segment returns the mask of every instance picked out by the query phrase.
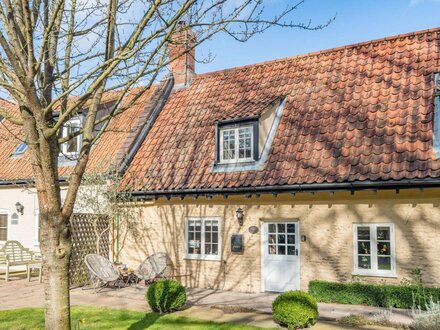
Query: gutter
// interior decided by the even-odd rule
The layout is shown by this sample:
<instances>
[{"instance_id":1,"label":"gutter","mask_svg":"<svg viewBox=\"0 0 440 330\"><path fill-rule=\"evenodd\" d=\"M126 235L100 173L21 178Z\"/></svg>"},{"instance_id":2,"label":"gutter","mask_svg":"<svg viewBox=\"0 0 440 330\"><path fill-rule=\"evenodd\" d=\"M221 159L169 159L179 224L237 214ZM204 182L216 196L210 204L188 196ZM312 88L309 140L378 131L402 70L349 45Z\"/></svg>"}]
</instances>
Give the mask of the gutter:
<instances>
[{"instance_id":1,"label":"gutter","mask_svg":"<svg viewBox=\"0 0 440 330\"><path fill-rule=\"evenodd\" d=\"M152 199L160 197L179 197L205 195L209 196L218 195L235 195L246 194L250 195L288 193L311 192L309 193L322 192L349 191L376 190L395 190L417 188L421 189L426 188L440 188L440 178L429 178L425 179L413 179L378 181L362 181L335 183L319 183L307 184L287 185L271 186L249 187L226 188L193 189L171 190L141 191L132 192L132 196L136 199Z\"/></svg>"},{"instance_id":2,"label":"gutter","mask_svg":"<svg viewBox=\"0 0 440 330\"><path fill-rule=\"evenodd\" d=\"M167 80L164 87L162 89L157 101L155 103L154 108L148 118L146 122L130 147L126 157L122 160L120 167L119 165L118 173L122 176L125 172L136 154L150 131L156 119L163 108L173 88L174 84L174 79L171 75Z\"/></svg>"},{"instance_id":3,"label":"gutter","mask_svg":"<svg viewBox=\"0 0 440 330\"><path fill-rule=\"evenodd\" d=\"M33 180L28 180L20 179L18 180L0 180L0 186L11 186L22 185L35 184L35 181ZM64 183L67 182L67 179L65 178L59 178L58 182L60 183Z\"/></svg>"}]
</instances>

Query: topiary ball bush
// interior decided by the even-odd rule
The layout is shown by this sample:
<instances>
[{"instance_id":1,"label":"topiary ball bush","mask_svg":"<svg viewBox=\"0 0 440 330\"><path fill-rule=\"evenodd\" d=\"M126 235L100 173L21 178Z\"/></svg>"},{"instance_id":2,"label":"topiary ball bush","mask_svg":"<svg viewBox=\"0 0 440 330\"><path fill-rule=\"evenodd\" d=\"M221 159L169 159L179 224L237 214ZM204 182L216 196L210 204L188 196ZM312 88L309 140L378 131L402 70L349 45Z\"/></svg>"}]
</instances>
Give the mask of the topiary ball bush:
<instances>
[{"instance_id":1,"label":"topiary ball bush","mask_svg":"<svg viewBox=\"0 0 440 330\"><path fill-rule=\"evenodd\" d=\"M148 303L153 311L159 313L169 313L173 311L177 310L184 306L186 302L186 295L185 290L182 285L178 282L173 280L160 280L150 285L147 291L146 296Z\"/></svg>"},{"instance_id":2,"label":"topiary ball bush","mask_svg":"<svg viewBox=\"0 0 440 330\"><path fill-rule=\"evenodd\" d=\"M288 291L279 295L272 304L272 311L274 320L279 324L290 329L306 328L316 323L318 316L318 306L316 301L312 296L305 292L297 291Z\"/></svg>"}]
</instances>

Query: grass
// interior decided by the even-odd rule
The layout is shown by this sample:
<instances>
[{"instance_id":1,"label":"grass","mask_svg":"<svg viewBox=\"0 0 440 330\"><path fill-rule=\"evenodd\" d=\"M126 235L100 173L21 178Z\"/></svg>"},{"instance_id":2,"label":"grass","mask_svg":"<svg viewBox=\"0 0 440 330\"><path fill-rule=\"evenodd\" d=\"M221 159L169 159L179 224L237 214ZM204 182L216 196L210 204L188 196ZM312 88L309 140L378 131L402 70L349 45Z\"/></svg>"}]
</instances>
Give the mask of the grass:
<instances>
[{"instance_id":1,"label":"grass","mask_svg":"<svg viewBox=\"0 0 440 330\"><path fill-rule=\"evenodd\" d=\"M71 308L72 325L72 329L126 329L130 330L147 329L155 330L164 329L176 329L236 330L249 330L260 329L256 327L231 323L218 323L173 315L171 314L164 315L153 313L145 313L132 311L80 306L76 306ZM0 311L0 329L17 330L25 330L44 329L44 313L42 308L24 308L4 311Z\"/></svg>"}]
</instances>

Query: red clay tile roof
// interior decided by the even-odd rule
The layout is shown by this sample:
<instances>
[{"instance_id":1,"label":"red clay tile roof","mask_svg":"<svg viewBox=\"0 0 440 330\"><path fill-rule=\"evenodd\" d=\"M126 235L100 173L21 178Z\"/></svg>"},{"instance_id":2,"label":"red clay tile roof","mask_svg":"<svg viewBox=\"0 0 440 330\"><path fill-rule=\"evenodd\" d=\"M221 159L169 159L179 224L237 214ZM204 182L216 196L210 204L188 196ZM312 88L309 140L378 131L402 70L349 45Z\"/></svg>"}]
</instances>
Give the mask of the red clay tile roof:
<instances>
[{"instance_id":1,"label":"red clay tile roof","mask_svg":"<svg viewBox=\"0 0 440 330\"><path fill-rule=\"evenodd\" d=\"M263 63L198 75L188 88L175 91L170 97L126 174L125 181L140 191L225 188L363 181L368 180L396 180L417 178L440 177L440 161L434 158L432 147L434 72L440 71L440 29L434 29ZM281 120L263 170L213 174L215 121L229 118L246 117L259 113L262 104L287 95Z\"/></svg>"},{"instance_id":2,"label":"red clay tile roof","mask_svg":"<svg viewBox=\"0 0 440 330\"><path fill-rule=\"evenodd\" d=\"M125 155L124 148L127 143L127 139L134 138L133 133L135 133L145 121L145 117L143 113L145 109L145 105L154 91L155 85L149 91L144 93L129 109L112 119L104 133L92 149L88 166L86 171L103 172L107 171L111 165L118 166L118 162L122 160L121 157ZM32 169L30 163L28 152L19 157L10 157L19 144L23 136L21 127L4 120L0 123L0 181L32 180L33 176ZM0 106L13 109L18 107L14 104L0 99ZM61 167L58 174L62 177L68 175L72 167ZM132 96L129 93L124 100L122 105L127 104ZM105 102L109 101L115 97L113 92L110 96L106 95Z\"/></svg>"}]
</instances>

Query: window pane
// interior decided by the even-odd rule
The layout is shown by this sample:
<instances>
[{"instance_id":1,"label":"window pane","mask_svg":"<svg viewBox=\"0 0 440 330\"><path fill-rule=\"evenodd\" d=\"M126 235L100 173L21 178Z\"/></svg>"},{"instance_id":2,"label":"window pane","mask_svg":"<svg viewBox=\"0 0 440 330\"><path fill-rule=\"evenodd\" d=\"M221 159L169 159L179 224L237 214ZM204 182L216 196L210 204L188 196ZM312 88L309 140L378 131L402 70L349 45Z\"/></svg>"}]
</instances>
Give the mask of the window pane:
<instances>
[{"instance_id":1,"label":"window pane","mask_svg":"<svg viewBox=\"0 0 440 330\"><path fill-rule=\"evenodd\" d=\"M285 239L285 235L284 234L282 235L278 235L278 244L284 244L286 243Z\"/></svg>"},{"instance_id":2,"label":"window pane","mask_svg":"<svg viewBox=\"0 0 440 330\"><path fill-rule=\"evenodd\" d=\"M281 255L285 255L286 253L286 247L283 245L278 245L278 254Z\"/></svg>"},{"instance_id":3,"label":"window pane","mask_svg":"<svg viewBox=\"0 0 440 330\"><path fill-rule=\"evenodd\" d=\"M0 217L0 227L7 227L7 215L5 214L1 214Z\"/></svg>"},{"instance_id":4,"label":"window pane","mask_svg":"<svg viewBox=\"0 0 440 330\"><path fill-rule=\"evenodd\" d=\"M295 244L295 235L288 235L287 238L287 243L290 244Z\"/></svg>"},{"instance_id":5,"label":"window pane","mask_svg":"<svg viewBox=\"0 0 440 330\"><path fill-rule=\"evenodd\" d=\"M387 255L389 256L391 252L390 251L390 243L386 242L379 242L377 245L377 251L378 255Z\"/></svg>"},{"instance_id":6,"label":"window pane","mask_svg":"<svg viewBox=\"0 0 440 330\"><path fill-rule=\"evenodd\" d=\"M363 269L371 269L371 260L370 256L358 256L358 268Z\"/></svg>"},{"instance_id":7,"label":"window pane","mask_svg":"<svg viewBox=\"0 0 440 330\"><path fill-rule=\"evenodd\" d=\"M65 143L68 145L66 151L69 153L74 153L79 152L78 143L78 139L76 138L74 138Z\"/></svg>"},{"instance_id":8,"label":"window pane","mask_svg":"<svg viewBox=\"0 0 440 330\"><path fill-rule=\"evenodd\" d=\"M390 227L377 227L377 239L380 240L390 240Z\"/></svg>"},{"instance_id":9,"label":"window pane","mask_svg":"<svg viewBox=\"0 0 440 330\"><path fill-rule=\"evenodd\" d=\"M276 235L272 234L270 234L268 239L269 241L269 243L274 244L276 243Z\"/></svg>"},{"instance_id":10,"label":"window pane","mask_svg":"<svg viewBox=\"0 0 440 330\"><path fill-rule=\"evenodd\" d=\"M213 232L212 235L212 242L214 243L218 243L218 232Z\"/></svg>"},{"instance_id":11,"label":"window pane","mask_svg":"<svg viewBox=\"0 0 440 330\"><path fill-rule=\"evenodd\" d=\"M218 255L219 253L218 248L218 244L212 244L211 247L211 252L210 254L214 255Z\"/></svg>"},{"instance_id":12,"label":"window pane","mask_svg":"<svg viewBox=\"0 0 440 330\"><path fill-rule=\"evenodd\" d=\"M378 269L381 270L391 270L391 258L389 257L378 257Z\"/></svg>"},{"instance_id":13,"label":"window pane","mask_svg":"<svg viewBox=\"0 0 440 330\"><path fill-rule=\"evenodd\" d=\"M292 223L288 224L287 225L287 232L290 233L295 233L295 224L290 224Z\"/></svg>"},{"instance_id":14,"label":"window pane","mask_svg":"<svg viewBox=\"0 0 440 330\"><path fill-rule=\"evenodd\" d=\"M359 241L360 240L370 240L370 228L368 227L358 227L357 233Z\"/></svg>"},{"instance_id":15,"label":"window pane","mask_svg":"<svg viewBox=\"0 0 440 330\"><path fill-rule=\"evenodd\" d=\"M358 242L358 254L362 254L369 255L371 253L370 246L370 242Z\"/></svg>"},{"instance_id":16,"label":"window pane","mask_svg":"<svg viewBox=\"0 0 440 330\"><path fill-rule=\"evenodd\" d=\"M272 255L275 254L276 254L276 246L274 245L268 245L268 251L269 249L268 253Z\"/></svg>"},{"instance_id":17,"label":"window pane","mask_svg":"<svg viewBox=\"0 0 440 330\"><path fill-rule=\"evenodd\" d=\"M210 243L211 241L211 233L209 232L205 232L205 241L206 243Z\"/></svg>"},{"instance_id":18,"label":"window pane","mask_svg":"<svg viewBox=\"0 0 440 330\"><path fill-rule=\"evenodd\" d=\"M287 251L288 253L286 254L291 255L296 255L295 250L295 246L288 246L287 249L288 249Z\"/></svg>"},{"instance_id":19,"label":"window pane","mask_svg":"<svg viewBox=\"0 0 440 330\"><path fill-rule=\"evenodd\" d=\"M195 230L197 231L201 231L201 221L194 221Z\"/></svg>"},{"instance_id":20,"label":"window pane","mask_svg":"<svg viewBox=\"0 0 440 330\"><path fill-rule=\"evenodd\" d=\"M280 233L284 233L285 231L285 224L277 224L278 232Z\"/></svg>"},{"instance_id":21,"label":"window pane","mask_svg":"<svg viewBox=\"0 0 440 330\"><path fill-rule=\"evenodd\" d=\"M268 229L269 229L269 233L275 233L276 231L276 225L274 224L269 224Z\"/></svg>"},{"instance_id":22,"label":"window pane","mask_svg":"<svg viewBox=\"0 0 440 330\"><path fill-rule=\"evenodd\" d=\"M0 240L2 241L6 241L7 239L7 228L0 228Z\"/></svg>"}]
</instances>

